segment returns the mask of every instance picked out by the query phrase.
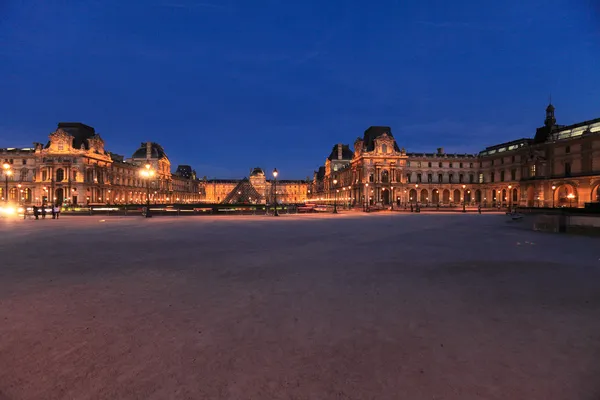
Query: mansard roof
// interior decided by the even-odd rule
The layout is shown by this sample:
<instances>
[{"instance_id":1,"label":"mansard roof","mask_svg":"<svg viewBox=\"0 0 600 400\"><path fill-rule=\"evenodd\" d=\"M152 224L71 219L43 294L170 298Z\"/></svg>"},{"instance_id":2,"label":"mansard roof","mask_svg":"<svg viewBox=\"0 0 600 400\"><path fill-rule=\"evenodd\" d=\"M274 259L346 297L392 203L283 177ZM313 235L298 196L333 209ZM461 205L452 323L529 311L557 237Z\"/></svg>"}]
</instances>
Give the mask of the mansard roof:
<instances>
[{"instance_id":1,"label":"mansard roof","mask_svg":"<svg viewBox=\"0 0 600 400\"><path fill-rule=\"evenodd\" d=\"M393 133L392 135L391 127L385 126L370 126L364 133L363 141L364 143L364 150L368 152L375 150L375 145L374 140L381 136L385 134L393 138ZM394 141L394 149L399 152L400 150L395 140Z\"/></svg>"},{"instance_id":2,"label":"mansard roof","mask_svg":"<svg viewBox=\"0 0 600 400\"><path fill-rule=\"evenodd\" d=\"M164 159L162 158L169 160L163 148L160 144L151 141L151 151L150 158L153 159ZM133 153L132 158L135 159L146 159L147 155L147 151L146 147L148 142L142 142L139 148Z\"/></svg>"},{"instance_id":3,"label":"mansard roof","mask_svg":"<svg viewBox=\"0 0 600 400\"><path fill-rule=\"evenodd\" d=\"M342 144L342 160L352 160L354 153L347 144ZM338 160L338 144L337 144L335 145L334 145L330 154L328 157L329 160Z\"/></svg>"}]
</instances>

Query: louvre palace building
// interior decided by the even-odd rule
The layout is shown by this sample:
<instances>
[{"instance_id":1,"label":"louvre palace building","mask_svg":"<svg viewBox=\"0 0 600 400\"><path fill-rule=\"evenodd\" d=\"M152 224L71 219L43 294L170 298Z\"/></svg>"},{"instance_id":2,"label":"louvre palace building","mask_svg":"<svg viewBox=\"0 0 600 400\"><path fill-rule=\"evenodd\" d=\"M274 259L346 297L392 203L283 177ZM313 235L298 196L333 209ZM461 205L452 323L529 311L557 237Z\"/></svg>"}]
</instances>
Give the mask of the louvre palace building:
<instances>
[{"instance_id":1,"label":"louvre palace building","mask_svg":"<svg viewBox=\"0 0 600 400\"><path fill-rule=\"evenodd\" d=\"M55 131L50 134L46 143L35 143L29 148L0 148L0 198L11 202L25 204L60 204L64 206L138 204L145 203L148 196L152 204L193 203L205 202L237 204L241 203L264 204L275 194L272 189L276 188L278 203L305 202L309 184L306 180L278 180L275 186L260 167L252 169L249 178L234 180L198 179L194 170L189 165L179 165L174 173L168 156L160 144L152 142L142 143L129 158L107 151L103 140L93 127L77 122L61 122ZM146 180L140 171L150 166L153 175Z\"/></svg>"},{"instance_id":2,"label":"louvre palace building","mask_svg":"<svg viewBox=\"0 0 600 400\"><path fill-rule=\"evenodd\" d=\"M329 202L336 199L354 206L392 207L415 203L432 206L463 205L501 206L558 207L567 206L582 207L587 203L600 202L600 118L570 125L560 125L556 122L554 105L547 106L544 125L537 129L533 138L524 138L488 147L477 154L449 154L440 146L435 153L412 153L400 148L389 127L373 126L367 129L362 137L357 138L352 149L346 144L336 144L322 166L314 174L311 196L313 200Z\"/></svg>"},{"instance_id":3,"label":"louvre palace building","mask_svg":"<svg viewBox=\"0 0 600 400\"><path fill-rule=\"evenodd\" d=\"M389 126L372 126L356 139L352 148L347 144L335 144L324 163L313 175L312 179L298 180L275 180L271 170L267 172L260 168L251 168L247 177L239 179L200 179L189 165L179 165L172 173L172 166L163 146L154 142L144 142L127 157L107 151L103 140L93 127L77 122L61 122L45 143L35 143L29 148L0 148L0 199L26 204L99 205L138 204L145 203L148 196L152 203L168 204L177 203L263 204L268 203L301 203L308 202L331 204L336 201L347 206L385 208L415 204L434 206L480 205L484 207L518 206L541 207L583 207L588 203L600 202L600 118L570 125L557 125L554 106L548 105L544 125L536 130L533 138L524 138L488 147L477 154L447 154L441 146L435 153L410 153L398 145ZM147 166L153 171L152 177L147 179L139 172Z\"/></svg>"}]
</instances>

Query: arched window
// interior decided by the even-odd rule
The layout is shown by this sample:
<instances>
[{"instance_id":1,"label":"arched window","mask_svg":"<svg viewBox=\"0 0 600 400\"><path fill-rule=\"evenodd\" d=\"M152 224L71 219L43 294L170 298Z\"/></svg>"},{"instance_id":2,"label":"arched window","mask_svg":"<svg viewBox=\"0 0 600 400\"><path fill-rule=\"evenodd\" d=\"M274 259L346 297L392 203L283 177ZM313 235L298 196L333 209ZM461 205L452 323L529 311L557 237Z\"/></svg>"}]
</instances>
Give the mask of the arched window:
<instances>
[{"instance_id":1,"label":"arched window","mask_svg":"<svg viewBox=\"0 0 600 400\"><path fill-rule=\"evenodd\" d=\"M64 179L64 169L60 168L56 170L56 181L58 182L62 182Z\"/></svg>"},{"instance_id":2,"label":"arched window","mask_svg":"<svg viewBox=\"0 0 600 400\"><path fill-rule=\"evenodd\" d=\"M382 144L382 147L381 148L383 153L387 153L388 151L387 146L386 144Z\"/></svg>"},{"instance_id":3,"label":"arched window","mask_svg":"<svg viewBox=\"0 0 600 400\"><path fill-rule=\"evenodd\" d=\"M387 170L383 170L381 174L381 179L382 183L387 183L389 180L389 174Z\"/></svg>"}]
</instances>

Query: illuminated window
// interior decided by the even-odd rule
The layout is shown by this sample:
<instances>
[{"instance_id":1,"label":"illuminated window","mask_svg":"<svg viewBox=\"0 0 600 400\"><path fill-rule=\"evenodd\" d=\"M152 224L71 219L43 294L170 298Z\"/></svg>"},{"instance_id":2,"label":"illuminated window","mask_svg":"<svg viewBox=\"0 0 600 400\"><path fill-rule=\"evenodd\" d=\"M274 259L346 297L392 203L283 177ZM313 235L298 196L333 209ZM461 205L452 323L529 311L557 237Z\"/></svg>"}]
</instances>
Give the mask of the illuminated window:
<instances>
[{"instance_id":1,"label":"illuminated window","mask_svg":"<svg viewBox=\"0 0 600 400\"><path fill-rule=\"evenodd\" d=\"M530 175L531 177L535 177L536 175L536 166L535 164L530 166Z\"/></svg>"},{"instance_id":2,"label":"illuminated window","mask_svg":"<svg viewBox=\"0 0 600 400\"><path fill-rule=\"evenodd\" d=\"M479 183L484 183L484 174L482 173L480 173L478 179Z\"/></svg>"}]
</instances>

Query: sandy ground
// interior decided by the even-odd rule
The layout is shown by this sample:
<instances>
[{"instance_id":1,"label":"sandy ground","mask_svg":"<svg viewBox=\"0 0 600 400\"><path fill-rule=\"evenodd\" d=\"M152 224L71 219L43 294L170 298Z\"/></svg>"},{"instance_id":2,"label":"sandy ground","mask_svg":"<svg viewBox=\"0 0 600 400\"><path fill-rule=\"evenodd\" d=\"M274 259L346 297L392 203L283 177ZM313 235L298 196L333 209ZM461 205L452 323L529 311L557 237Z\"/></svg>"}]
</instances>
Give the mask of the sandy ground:
<instances>
[{"instance_id":1,"label":"sandy ground","mask_svg":"<svg viewBox=\"0 0 600 400\"><path fill-rule=\"evenodd\" d=\"M600 395L600 239L530 232L517 228L500 215L436 215L344 214L337 216L230 217L138 218L64 217L56 221L0 221L0 399L572 399L599 399Z\"/></svg>"}]
</instances>

